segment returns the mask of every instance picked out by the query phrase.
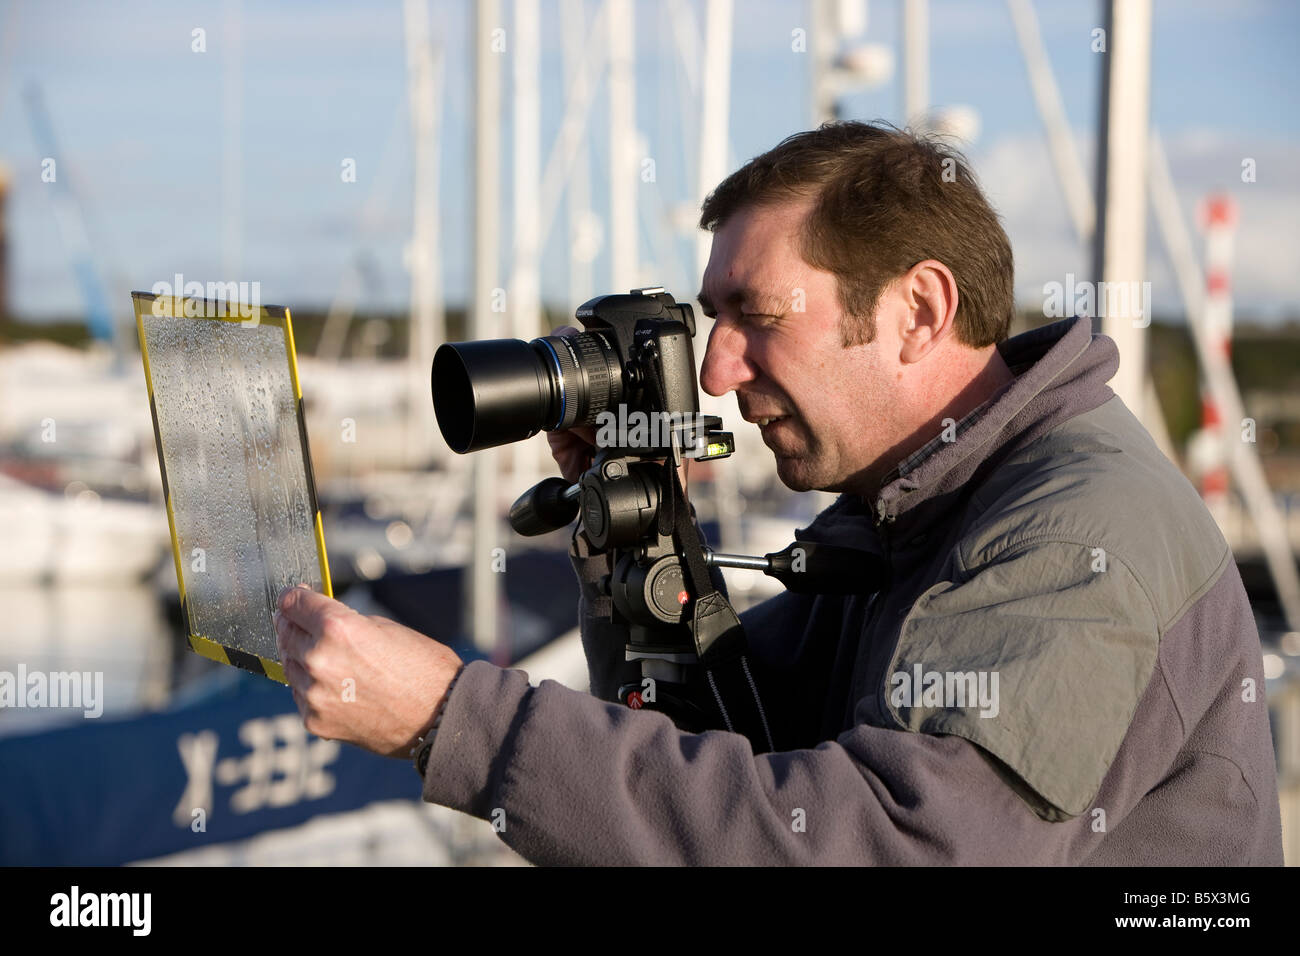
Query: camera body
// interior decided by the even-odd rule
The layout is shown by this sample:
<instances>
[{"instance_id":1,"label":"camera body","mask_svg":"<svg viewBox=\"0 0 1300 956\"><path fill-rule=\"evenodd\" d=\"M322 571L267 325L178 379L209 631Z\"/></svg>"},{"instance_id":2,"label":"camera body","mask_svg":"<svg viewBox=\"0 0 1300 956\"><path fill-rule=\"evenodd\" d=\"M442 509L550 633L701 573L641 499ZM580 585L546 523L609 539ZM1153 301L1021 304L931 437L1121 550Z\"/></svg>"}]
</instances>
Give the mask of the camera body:
<instances>
[{"instance_id":1,"label":"camera body","mask_svg":"<svg viewBox=\"0 0 1300 956\"><path fill-rule=\"evenodd\" d=\"M679 304L659 286L593 298L575 312L585 331L569 336L545 336L532 341L504 339L443 344L435 355L432 373L433 400L440 430L453 451L463 454L532 437L538 432L624 422L633 417L655 426L666 423L682 437L693 436L700 421L692 339L695 332L694 314L689 304ZM647 430L661 440L635 443L644 457L663 456L670 443L662 426ZM630 453L634 445L621 441L617 443Z\"/></svg>"},{"instance_id":2,"label":"camera body","mask_svg":"<svg viewBox=\"0 0 1300 956\"><path fill-rule=\"evenodd\" d=\"M561 430L584 426L596 428L596 451L592 465L575 487L558 478L544 480L520 498L510 512L511 526L524 536L547 533L581 515L584 531L594 548L615 553L613 591L617 608L631 621L659 625L680 623L683 580L669 527L660 527L659 514L668 496L663 460L723 458L735 450L732 433L718 431L721 419L700 413L692 339L696 330L692 306L678 303L661 286L592 298L574 312L585 331L576 334L546 336L530 341L504 339L445 344L435 354L432 389L440 429L451 448L461 454L531 437L541 430Z\"/></svg>"},{"instance_id":3,"label":"camera body","mask_svg":"<svg viewBox=\"0 0 1300 956\"><path fill-rule=\"evenodd\" d=\"M628 411L646 415L693 416L698 413L698 398L692 340L695 333L694 314L690 304L679 304L660 287L596 297L579 307L574 314L587 331L569 340L577 350L585 347L585 336L599 337L618 359L624 376L622 402ZM656 375L662 384L663 398L651 384ZM580 424L597 425L599 412Z\"/></svg>"}]
</instances>

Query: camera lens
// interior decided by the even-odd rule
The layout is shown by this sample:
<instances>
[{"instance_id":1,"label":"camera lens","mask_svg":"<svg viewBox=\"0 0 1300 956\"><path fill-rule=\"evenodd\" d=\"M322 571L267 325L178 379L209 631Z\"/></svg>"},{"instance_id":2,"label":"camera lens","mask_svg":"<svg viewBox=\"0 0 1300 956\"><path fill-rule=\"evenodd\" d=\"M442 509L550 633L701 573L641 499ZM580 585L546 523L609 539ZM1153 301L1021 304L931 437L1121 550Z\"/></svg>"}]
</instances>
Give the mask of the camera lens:
<instances>
[{"instance_id":1,"label":"camera lens","mask_svg":"<svg viewBox=\"0 0 1300 956\"><path fill-rule=\"evenodd\" d=\"M623 390L622 369L614 350L599 333L581 333L575 336L548 336L526 342L514 338L445 344L436 351L432 372L432 392L436 415L443 437L454 451L461 454L529 438L540 430L556 430L595 424L597 416L621 398Z\"/></svg>"}]
</instances>

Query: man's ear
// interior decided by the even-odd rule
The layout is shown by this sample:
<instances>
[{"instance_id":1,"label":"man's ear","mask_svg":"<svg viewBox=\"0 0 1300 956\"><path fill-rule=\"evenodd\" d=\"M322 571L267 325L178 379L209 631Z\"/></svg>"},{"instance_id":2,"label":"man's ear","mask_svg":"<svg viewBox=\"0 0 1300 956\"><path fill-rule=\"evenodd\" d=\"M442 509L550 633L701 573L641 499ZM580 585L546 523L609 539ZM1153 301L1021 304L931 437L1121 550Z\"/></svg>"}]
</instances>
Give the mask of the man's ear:
<instances>
[{"instance_id":1,"label":"man's ear","mask_svg":"<svg viewBox=\"0 0 1300 956\"><path fill-rule=\"evenodd\" d=\"M901 335L900 359L905 363L914 363L923 359L950 336L955 334L955 315L958 303L958 292L955 278L947 266L937 260L929 259L916 264L897 280L906 308Z\"/></svg>"}]
</instances>

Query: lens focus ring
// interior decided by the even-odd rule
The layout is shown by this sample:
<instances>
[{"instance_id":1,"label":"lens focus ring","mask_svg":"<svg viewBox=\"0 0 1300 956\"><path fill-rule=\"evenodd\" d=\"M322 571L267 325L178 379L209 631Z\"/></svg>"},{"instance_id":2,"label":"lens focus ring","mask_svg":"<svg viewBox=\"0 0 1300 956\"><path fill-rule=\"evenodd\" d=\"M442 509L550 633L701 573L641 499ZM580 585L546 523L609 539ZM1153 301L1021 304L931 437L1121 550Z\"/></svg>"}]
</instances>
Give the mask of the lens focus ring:
<instances>
[{"instance_id":1,"label":"lens focus ring","mask_svg":"<svg viewBox=\"0 0 1300 956\"><path fill-rule=\"evenodd\" d=\"M578 361L583 380L581 409L575 408L576 425L594 425L599 414L609 409L611 401L621 396L621 370L615 352L598 335L585 333L576 337L575 344L579 352Z\"/></svg>"}]
</instances>

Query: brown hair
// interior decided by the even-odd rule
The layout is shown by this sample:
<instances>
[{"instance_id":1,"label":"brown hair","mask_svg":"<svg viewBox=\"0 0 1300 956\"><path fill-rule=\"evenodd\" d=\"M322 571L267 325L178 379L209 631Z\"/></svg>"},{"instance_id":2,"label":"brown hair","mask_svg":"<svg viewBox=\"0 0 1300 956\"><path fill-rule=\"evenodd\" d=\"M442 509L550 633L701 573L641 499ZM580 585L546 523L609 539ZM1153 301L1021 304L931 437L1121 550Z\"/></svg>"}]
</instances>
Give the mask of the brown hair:
<instances>
[{"instance_id":1,"label":"brown hair","mask_svg":"<svg viewBox=\"0 0 1300 956\"><path fill-rule=\"evenodd\" d=\"M963 155L934 138L898 129L889 124L840 121L792 135L732 173L704 201L699 227L713 232L743 207L815 195L817 199L804 224L801 254L810 265L836 275L841 308L858 321L842 329L845 346L868 343L875 337L874 313L885 286L922 260L936 259L951 269L959 289L955 325L959 341L971 347L983 347L1006 339L1014 312L1013 259L1010 244L997 216L982 193Z\"/></svg>"}]
</instances>

